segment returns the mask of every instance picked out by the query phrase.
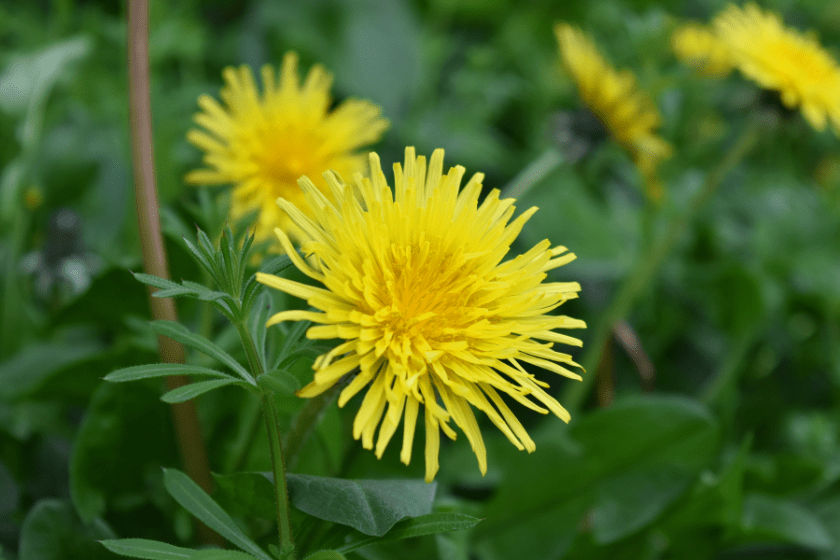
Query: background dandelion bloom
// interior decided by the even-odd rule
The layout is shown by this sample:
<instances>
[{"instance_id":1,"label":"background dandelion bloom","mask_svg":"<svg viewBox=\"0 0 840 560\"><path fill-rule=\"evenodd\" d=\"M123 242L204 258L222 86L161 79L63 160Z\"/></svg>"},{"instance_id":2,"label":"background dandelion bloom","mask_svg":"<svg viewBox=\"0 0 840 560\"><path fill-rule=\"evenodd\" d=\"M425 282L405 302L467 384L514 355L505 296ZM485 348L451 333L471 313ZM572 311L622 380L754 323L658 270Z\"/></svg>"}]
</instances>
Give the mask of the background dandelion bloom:
<instances>
[{"instance_id":1,"label":"background dandelion bloom","mask_svg":"<svg viewBox=\"0 0 840 560\"><path fill-rule=\"evenodd\" d=\"M475 174L459 194L464 168L458 166L443 175L443 150L436 150L428 163L407 147L404 167L394 164L395 184L392 194L375 153L370 154L371 178L354 177L361 199L333 173L325 173L333 198L323 195L307 177L299 181L314 215L310 218L285 199L277 201L305 235L301 248L318 262L314 269L297 255L283 229L276 229L282 244L299 269L326 287L314 287L266 274L258 274L259 282L306 300L318 312L294 310L280 312L270 319L269 326L287 320L310 320L319 325L308 329L307 336L314 339L344 339L336 348L316 360L314 380L297 394L313 398L356 369L360 370L340 393L339 407L368 386L352 430L366 449L373 449L377 426L376 454L379 458L404 418L401 460L409 464L418 411L423 404L426 433L426 481L432 481L438 469L439 430L455 440L451 420L464 431L477 457L482 475L486 472L486 450L471 406L483 411L517 448L534 451L535 444L499 394L503 393L531 409L569 420L569 413L543 389L548 386L525 371L523 361L573 379L581 378L565 366L578 367L569 355L552 350L553 342L581 346L580 340L552 331L556 328L585 328L583 320L546 314L576 296L581 287L575 282L543 282L548 272L573 260L575 256L545 240L524 254L503 262L510 246L536 208L531 208L512 221L514 199L500 200L495 189L478 205L483 174Z\"/></svg>"},{"instance_id":2,"label":"background dandelion bloom","mask_svg":"<svg viewBox=\"0 0 840 560\"><path fill-rule=\"evenodd\" d=\"M789 108L800 107L803 115L816 130L824 130L829 121L835 133L840 135L840 68L837 63L821 46L813 34L804 34L786 27L775 13L763 12L756 4L749 3L743 9L731 4L715 18L713 24L719 38L727 44L731 51L735 64L743 74L766 89L778 91L782 101Z\"/></svg>"},{"instance_id":3,"label":"background dandelion bloom","mask_svg":"<svg viewBox=\"0 0 840 560\"><path fill-rule=\"evenodd\" d=\"M592 41L578 29L566 23L560 23L555 26L555 32L559 45L563 64L576 84L581 99L587 108L593 113L609 132L612 137L628 152L643 176L649 196L655 200L662 197L656 171L661 161L671 155L672 147L654 132L661 124L660 114L648 95L638 89L635 78L630 71L617 71L611 67L598 51Z\"/></svg>"},{"instance_id":4,"label":"background dandelion bloom","mask_svg":"<svg viewBox=\"0 0 840 560\"><path fill-rule=\"evenodd\" d=\"M673 33L671 39L672 50L679 60L693 67L700 73L707 76L723 77L730 73L733 68L733 62L728 45L717 37L713 29L697 23L688 23L677 28Z\"/></svg>"},{"instance_id":5,"label":"background dandelion bloom","mask_svg":"<svg viewBox=\"0 0 840 560\"><path fill-rule=\"evenodd\" d=\"M296 53L286 53L278 81L273 67L267 65L262 68L263 94L259 95L251 69L245 66L223 70L225 86L221 91L224 107L208 95L199 96L198 103L203 111L195 116L195 122L205 130L190 130L187 139L205 152L204 161L208 168L193 171L186 176L186 182L197 184L232 184L231 217L236 220L258 209L255 231L258 240L266 240L277 226L289 231L293 238L300 236L292 223L274 202L280 195L308 214L312 214L297 184L297 179L303 175L318 177L326 170L332 169L345 176L364 170L365 155L355 152L360 148L378 141L388 125L377 105L365 100L348 99L330 112L330 89L332 78L320 65L313 66L303 84L299 84Z\"/></svg>"}]
</instances>

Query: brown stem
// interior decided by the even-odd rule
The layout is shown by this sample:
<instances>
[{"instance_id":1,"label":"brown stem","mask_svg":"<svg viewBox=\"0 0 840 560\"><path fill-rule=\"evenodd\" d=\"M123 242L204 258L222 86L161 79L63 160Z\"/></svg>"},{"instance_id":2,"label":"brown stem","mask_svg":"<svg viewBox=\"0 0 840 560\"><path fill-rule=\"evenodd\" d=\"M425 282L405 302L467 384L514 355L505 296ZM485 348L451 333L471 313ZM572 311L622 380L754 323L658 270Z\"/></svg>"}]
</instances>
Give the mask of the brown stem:
<instances>
[{"instance_id":1,"label":"brown stem","mask_svg":"<svg viewBox=\"0 0 840 560\"><path fill-rule=\"evenodd\" d=\"M151 111L150 77L148 55L148 0L128 0L128 77L131 138L135 183L136 207L145 272L163 278L169 278L166 254L160 227L154 163ZM170 405L182 463L188 475L206 492L211 492L212 482L206 448L202 437L194 401ZM172 299L150 297L155 289L149 289L149 299L153 319L177 321L177 313ZM158 336L159 358L166 363L184 363L184 350L182 345L168 338ZM224 545L222 538L196 519L196 527L201 542ZM167 391L190 383L188 376L171 376L166 379Z\"/></svg>"}]
</instances>

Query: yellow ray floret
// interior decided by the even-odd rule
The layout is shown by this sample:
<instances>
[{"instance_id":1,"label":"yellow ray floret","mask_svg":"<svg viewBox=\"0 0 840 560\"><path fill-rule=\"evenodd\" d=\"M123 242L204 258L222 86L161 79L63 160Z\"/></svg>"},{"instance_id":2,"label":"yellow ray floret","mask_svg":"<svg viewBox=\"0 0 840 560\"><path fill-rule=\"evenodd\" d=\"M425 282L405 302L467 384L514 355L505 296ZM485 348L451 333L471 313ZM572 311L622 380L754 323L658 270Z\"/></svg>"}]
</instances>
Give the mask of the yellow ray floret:
<instances>
[{"instance_id":1,"label":"yellow ray floret","mask_svg":"<svg viewBox=\"0 0 840 560\"><path fill-rule=\"evenodd\" d=\"M733 62L729 47L726 43L719 39L713 29L697 23L688 23L677 28L673 33L671 39L672 50L678 59L696 69L699 73L707 76L722 77L730 73L733 68Z\"/></svg>"},{"instance_id":2,"label":"yellow ray floret","mask_svg":"<svg viewBox=\"0 0 840 560\"><path fill-rule=\"evenodd\" d=\"M394 164L394 190L390 189L376 154L370 154L371 178L355 175L355 186L346 186L335 173L324 173L331 195L325 195L306 177L299 182L313 215L309 217L284 198L277 201L303 233L302 250L311 257L305 261L294 252L287 234L278 227L277 234L297 268L324 286L312 286L261 273L256 277L263 284L306 300L315 312L287 311L275 315L268 323L307 319L317 324L307 331L308 338L344 340L334 350L316 360L314 379L297 394L310 399L346 378L339 400L339 407L367 387L353 426L353 435L380 457L402 421L403 429L401 460L409 464L416 425L422 407L426 436L426 481L432 481L438 469L439 431L455 440L452 422L464 432L477 457L482 475L486 472L486 451L473 408L482 411L517 448L533 452L536 446L503 398L503 394L541 413L551 412L568 422L569 413L545 391L545 385L522 366L529 363L573 379L581 379L572 369L578 367L570 355L553 350L555 342L580 346L580 340L553 331L586 327L582 320L547 314L569 299L576 298L581 286L575 282L544 282L549 271L575 259L566 249L543 241L524 254L505 261L510 246L535 208L511 220L515 210L513 199L500 200L495 189L479 204L483 175L475 174L462 190L463 166L443 172L443 150L436 150L428 161L407 147L405 165Z\"/></svg>"},{"instance_id":3,"label":"yellow ray floret","mask_svg":"<svg viewBox=\"0 0 840 560\"><path fill-rule=\"evenodd\" d=\"M279 226L296 239L299 234L293 223L274 202L281 196L295 204L309 215L313 214L296 182L302 176L320 177L323 172L332 169L344 177L365 170L366 156L357 152L360 148L378 141L388 125L378 106L366 100L348 99L330 112L332 76L319 65L313 66L303 83L299 83L296 53L285 54L279 78L271 65L262 67L263 93L259 93L252 71L248 66L226 68L223 73L225 84L221 96L224 106L208 95L200 96L198 102L202 111L195 116L195 122L202 128L189 131L187 139L203 151L207 168L193 171L186 176L186 182L196 184L234 184L231 200L231 217L236 220L254 211L258 211L255 232L258 240L273 239L273 229ZM319 182L318 186L325 189L326 185Z\"/></svg>"},{"instance_id":4,"label":"yellow ray floret","mask_svg":"<svg viewBox=\"0 0 840 560\"><path fill-rule=\"evenodd\" d=\"M638 89L634 75L627 70L617 71L606 61L589 38L577 28L565 23L559 23L554 27L563 63L576 85L582 102L597 117L617 143L628 152L643 176L649 196L655 200L661 197L661 187L657 177L659 163L671 155L672 147L655 133L661 124L660 114L650 98L646 93Z\"/></svg>"},{"instance_id":5,"label":"yellow ray floret","mask_svg":"<svg viewBox=\"0 0 840 560\"><path fill-rule=\"evenodd\" d=\"M718 37L729 47L736 67L746 76L766 89L778 91L782 101L789 108L800 108L804 117L816 130L824 130L829 121L835 133L840 135L840 68L836 60L821 47L815 35L807 34L785 27L781 19L775 14L763 11L751 2L743 8L731 5L715 18L713 25Z\"/></svg>"}]
</instances>

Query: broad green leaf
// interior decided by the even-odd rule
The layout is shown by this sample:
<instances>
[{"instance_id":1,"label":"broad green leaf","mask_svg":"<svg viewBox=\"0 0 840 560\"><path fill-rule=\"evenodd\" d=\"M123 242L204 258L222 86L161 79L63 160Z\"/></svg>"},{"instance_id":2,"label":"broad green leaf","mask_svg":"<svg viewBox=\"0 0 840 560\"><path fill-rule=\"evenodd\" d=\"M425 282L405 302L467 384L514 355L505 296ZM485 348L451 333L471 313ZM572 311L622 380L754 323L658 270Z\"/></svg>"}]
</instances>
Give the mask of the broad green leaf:
<instances>
[{"instance_id":1,"label":"broad green leaf","mask_svg":"<svg viewBox=\"0 0 840 560\"><path fill-rule=\"evenodd\" d=\"M215 502L188 476L182 472L174 469L164 469L164 483L167 490L178 503L197 518L235 545L263 560L274 560L266 553L244 533L228 514Z\"/></svg>"},{"instance_id":2,"label":"broad green leaf","mask_svg":"<svg viewBox=\"0 0 840 560\"><path fill-rule=\"evenodd\" d=\"M0 364L0 400L15 400L26 397L36 391L51 378L72 365L89 359L103 351L103 347L97 343L89 341L71 343L65 342L32 344L8 360Z\"/></svg>"},{"instance_id":3,"label":"broad green leaf","mask_svg":"<svg viewBox=\"0 0 840 560\"><path fill-rule=\"evenodd\" d=\"M0 462L0 519L7 516L15 511L18 507L20 496L17 483L2 460Z\"/></svg>"},{"instance_id":4,"label":"broad green leaf","mask_svg":"<svg viewBox=\"0 0 840 560\"><path fill-rule=\"evenodd\" d=\"M105 513L109 504L132 501L141 506L148 503L144 493L149 489L148 472L161 464L170 464L178 460L177 448L175 443L170 412L167 406L159 401L160 390L142 381L131 385L101 383L94 393L72 445L70 460L70 493L73 503L82 519L87 522ZM138 502L137 497L145 498Z\"/></svg>"},{"instance_id":5,"label":"broad green leaf","mask_svg":"<svg viewBox=\"0 0 840 560\"><path fill-rule=\"evenodd\" d=\"M300 388L300 384L297 378L289 372L281 370L271 370L263 374L258 377L258 384L264 389L270 390L277 393L291 395Z\"/></svg>"},{"instance_id":6,"label":"broad green leaf","mask_svg":"<svg viewBox=\"0 0 840 560\"><path fill-rule=\"evenodd\" d=\"M103 522L96 520L88 524L82 524L70 504L58 500L48 499L37 502L29 511L23 522L20 534L19 560L59 560L67 558L83 558L87 560L112 559L113 555L99 544L95 540L115 538L114 534Z\"/></svg>"},{"instance_id":7,"label":"broad green leaf","mask_svg":"<svg viewBox=\"0 0 840 560\"><path fill-rule=\"evenodd\" d=\"M598 533L602 539L618 538L651 523L688 488L688 483L708 466L717 453L719 431L714 419L703 406L689 399L664 396L649 396L624 400L607 409L598 410L572 423L565 443L556 437L557 430L547 431L548 437L537 438L537 452L540 460L512 452L500 460L507 473L483 515L488 519L475 530L482 550L489 552L488 559L522 556L537 560L561 556L577 533L579 523L586 512L591 511L598 524ZM649 504L645 506L644 524L633 516L620 517L620 512L631 511L643 496L632 490L616 493L624 477L629 477L637 484L650 489ZM667 472L668 485L657 486L663 475Z\"/></svg>"},{"instance_id":8,"label":"broad green leaf","mask_svg":"<svg viewBox=\"0 0 840 560\"><path fill-rule=\"evenodd\" d=\"M431 513L436 484L427 484L421 480L350 480L304 475L288 474L287 479L290 499L294 506L304 512L319 518L350 526L367 535L381 536L388 532L397 522L407 517L416 517Z\"/></svg>"},{"instance_id":9,"label":"broad green leaf","mask_svg":"<svg viewBox=\"0 0 840 560\"><path fill-rule=\"evenodd\" d=\"M744 496L742 528L749 535L774 538L787 542L819 550L828 550L835 546L834 540L820 519L814 513L793 501L761 494L754 493Z\"/></svg>"},{"instance_id":10,"label":"broad green leaf","mask_svg":"<svg viewBox=\"0 0 840 560\"><path fill-rule=\"evenodd\" d=\"M154 321L151 325L155 333L166 336L172 339L195 349L225 364L237 373L244 379L250 383L255 384L251 376L246 369L225 351L204 337L195 333L190 332L187 328L178 323L170 321Z\"/></svg>"},{"instance_id":11,"label":"broad green leaf","mask_svg":"<svg viewBox=\"0 0 840 560\"><path fill-rule=\"evenodd\" d=\"M154 363L145 365L133 366L114 371L103 378L104 380L112 382L123 382L149 378L164 377L174 375L202 375L229 379L236 382L236 379L225 373L205 367L182 364Z\"/></svg>"},{"instance_id":12,"label":"broad green leaf","mask_svg":"<svg viewBox=\"0 0 840 560\"><path fill-rule=\"evenodd\" d=\"M195 551L191 549L184 548L153 540L129 538L131 539L103 540L99 542L111 551L122 556L145 559L146 560L184 560L190 558Z\"/></svg>"},{"instance_id":13,"label":"broad green leaf","mask_svg":"<svg viewBox=\"0 0 840 560\"><path fill-rule=\"evenodd\" d=\"M235 379L221 379L191 383L182 387L177 388L170 391L161 396L161 400L168 403L178 403L190 400L200 395L218 388L234 384L243 385L250 388L250 385L246 385L242 382Z\"/></svg>"},{"instance_id":14,"label":"broad green leaf","mask_svg":"<svg viewBox=\"0 0 840 560\"><path fill-rule=\"evenodd\" d=\"M453 512L438 512L403 520L394 525L383 537L361 537L346 544L337 550L341 552L347 553L377 542L381 542L405 539L452 531L468 529L478 524L482 520L466 514Z\"/></svg>"}]
</instances>

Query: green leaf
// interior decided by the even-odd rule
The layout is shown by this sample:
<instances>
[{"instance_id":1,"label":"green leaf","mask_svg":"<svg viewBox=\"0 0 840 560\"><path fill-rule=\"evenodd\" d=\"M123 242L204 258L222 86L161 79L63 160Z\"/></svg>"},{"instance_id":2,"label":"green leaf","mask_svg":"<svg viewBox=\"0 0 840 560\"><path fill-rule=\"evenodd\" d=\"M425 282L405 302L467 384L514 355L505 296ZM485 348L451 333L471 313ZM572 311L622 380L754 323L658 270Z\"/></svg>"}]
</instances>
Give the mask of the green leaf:
<instances>
[{"instance_id":1,"label":"green leaf","mask_svg":"<svg viewBox=\"0 0 840 560\"><path fill-rule=\"evenodd\" d=\"M247 388L251 385L246 385L242 382L232 378L228 379L211 380L193 383L171 390L161 396L161 400L168 403L178 403L190 400L200 395L218 388L233 384L245 385Z\"/></svg>"},{"instance_id":2,"label":"green leaf","mask_svg":"<svg viewBox=\"0 0 840 560\"><path fill-rule=\"evenodd\" d=\"M51 378L74 364L87 360L104 350L100 344L89 341L69 343L71 342L42 343L29 346L0 365L0 400L15 400L27 397L36 391Z\"/></svg>"},{"instance_id":3,"label":"green leaf","mask_svg":"<svg viewBox=\"0 0 840 560\"><path fill-rule=\"evenodd\" d=\"M255 386L255 382L247 370L225 351L204 337L195 333L190 332L187 328L178 323L170 321L154 321L151 325L154 332L158 334L163 335L197 350L225 364L237 373L248 382Z\"/></svg>"},{"instance_id":4,"label":"green leaf","mask_svg":"<svg viewBox=\"0 0 840 560\"><path fill-rule=\"evenodd\" d=\"M346 560L346 557L342 554L334 550L321 550L310 555L306 556L305 560Z\"/></svg>"},{"instance_id":5,"label":"green leaf","mask_svg":"<svg viewBox=\"0 0 840 560\"><path fill-rule=\"evenodd\" d=\"M193 291L171 280L166 279L153 275L142 273L132 273L136 280L144 284L164 290L184 290L188 293L192 293Z\"/></svg>"},{"instance_id":6,"label":"green leaf","mask_svg":"<svg viewBox=\"0 0 840 560\"><path fill-rule=\"evenodd\" d=\"M191 549L184 548L157 541L142 539L119 539L115 540L104 540L99 542L109 550L117 554L124 556L149 560L182 560L190 558L195 551Z\"/></svg>"},{"instance_id":7,"label":"green leaf","mask_svg":"<svg viewBox=\"0 0 840 560\"><path fill-rule=\"evenodd\" d=\"M283 255L275 256L264 261L260 270L265 273L275 275L290 267L293 263L288 255L284 254Z\"/></svg>"},{"instance_id":8,"label":"green leaf","mask_svg":"<svg viewBox=\"0 0 840 560\"><path fill-rule=\"evenodd\" d=\"M382 536L399 521L407 517L416 517L431 513L436 484L427 484L421 480L353 480L289 474L287 478L290 499L294 506L302 511L318 518L350 526L367 535Z\"/></svg>"},{"instance_id":9,"label":"green leaf","mask_svg":"<svg viewBox=\"0 0 840 560\"><path fill-rule=\"evenodd\" d=\"M48 499L37 502L29 511L23 522L20 534L19 560L58 560L66 558L83 558L87 560L112 559L112 554L98 544L95 540L114 538L113 532L102 522L97 520L85 525L79 520L70 504L58 500Z\"/></svg>"},{"instance_id":10,"label":"green leaf","mask_svg":"<svg viewBox=\"0 0 840 560\"><path fill-rule=\"evenodd\" d=\"M686 398L655 395L625 399L606 409L598 410L574 422L568 432L553 429L537 440L538 461L512 450L498 462L507 471L497 491L483 513L487 520L475 530L481 550L493 552L491 558L522 557L538 560L563 556L578 532L578 525L585 514L591 511L599 538L607 540L630 534L653 522L688 489L690 483L716 457L720 434L716 421L702 405ZM638 506L645 496L636 488L648 488L651 494L641 517L619 515ZM622 481L632 482L638 486L615 493Z\"/></svg>"},{"instance_id":11,"label":"green leaf","mask_svg":"<svg viewBox=\"0 0 840 560\"><path fill-rule=\"evenodd\" d=\"M101 383L94 393L72 445L70 457L70 493L73 503L82 519L87 522L106 512L108 504L132 502L137 503L138 496L143 498L137 506L147 504L144 492L148 491L150 470L161 464L171 463L178 460L177 449L172 428L171 416L167 406L159 402L160 390L141 382L132 385Z\"/></svg>"},{"instance_id":12,"label":"green leaf","mask_svg":"<svg viewBox=\"0 0 840 560\"><path fill-rule=\"evenodd\" d=\"M236 382L236 379L225 373L205 367L182 364L155 363L151 364L127 367L115 371L105 376L103 379L112 382L125 382L149 378L164 377L172 375L202 375L229 379Z\"/></svg>"},{"instance_id":13,"label":"green leaf","mask_svg":"<svg viewBox=\"0 0 840 560\"><path fill-rule=\"evenodd\" d=\"M204 550L193 551L190 557L191 560L253 560L255 557L249 554L237 551L214 549L202 549Z\"/></svg>"},{"instance_id":14,"label":"green leaf","mask_svg":"<svg viewBox=\"0 0 840 560\"><path fill-rule=\"evenodd\" d=\"M468 529L478 524L482 520L466 514L453 512L432 513L401 521L393 526L383 537L362 537L348 543L338 549L339 552L347 553L377 542L391 541L417 537L446 532Z\"/></svg>"},{"instance_id":15,"label":"green leaf","mask_svg":"<svg viewBox=\"0 0 840 560\"><path fill-rule=\"evenodd\" d=\"M771 537L787 542L819 550L828 550L833 548L835 543L822 521L811 511L792 501L761 494L753 493L745 496L743 509L742 528L747 534L762 537Z\"/></svg>"},{"instance_id":16,"label":"green leaf","mask_svg":"<svg viewBox=\"0 0 840 560\"><path fill-rule=\"evenodd\" d=\"M297 378L289 372L282 370L272 370L264 373L258 377L258 385L264 389L282 394L291 395L300 388L300 384Z\"/></svg>"},{"instance_id":17,"label":"green leaf","mask_svg":"<svg viewBox=\"0 0 840 560\"><path fill-rule=\"evenodd\" d=\"M269 478L261 473L251 472L240 472L227 475L212 474L217 487L213 497L229 511L236 515L245 515L270 519L276 519L277 513L272 482Z\"/></svg>"},{"instance_id":18,"label":"green leaf","mask_svg":"<svg viewBox=\"0 0 840 560\"><path fill-rule=\"evenodd\" d=\"M196 262L201 266L215 279L217 276L217 271L215 265L211 259L201 251L192 243L188 239L184 238L184 242L187 249L193 257Z\"/></svg>"},{"instance_id":19,"label":"green leaf","mask_svg":"<svg viewBox=\"0 0 840 560\"><path fill-rule=\"evenodd\" d=\"M228 514L217 504L191 479L184 473L174 469L164 469L164 484L167 490L178 503L209 527L234 544L244 550L263 560L274 560L266 553L244 533Z\"/></svg>"}]
</instances>

